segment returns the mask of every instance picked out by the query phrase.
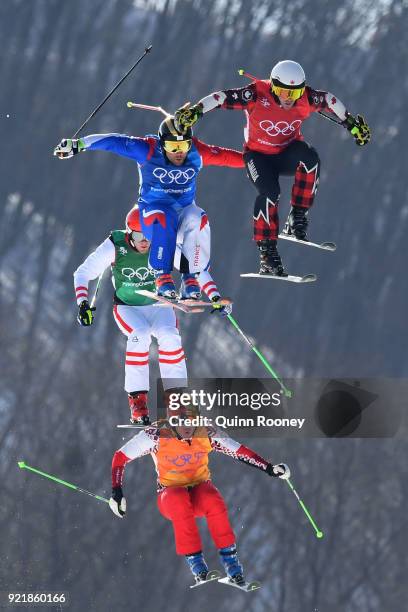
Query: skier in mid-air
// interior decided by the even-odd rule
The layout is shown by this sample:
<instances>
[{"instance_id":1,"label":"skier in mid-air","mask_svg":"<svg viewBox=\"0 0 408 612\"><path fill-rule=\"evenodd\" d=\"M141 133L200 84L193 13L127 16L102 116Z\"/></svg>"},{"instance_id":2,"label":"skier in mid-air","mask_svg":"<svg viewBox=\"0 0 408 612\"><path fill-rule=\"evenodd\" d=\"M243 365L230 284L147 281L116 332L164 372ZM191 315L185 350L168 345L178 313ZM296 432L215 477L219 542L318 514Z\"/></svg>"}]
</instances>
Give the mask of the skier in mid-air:
<instances>
[{"instance_id":1,"label":"skier in mid-air","mask_svg":"<svg viewBox=\"0 0 408 612\"><path fill-rule=\"evenodd\" d=\"M88 286L90 281L99 277L110 266L115 291L114 296L113 316L119 328L127 337L125 365L125 390L128 394L131 423L149 425L148 397L149 385L149 349L152 335L157 339L160 371L166 393L173 388L184 387L187 383L187 375L185 357L177 324L176 316L172 307L155 307L155 300L138 294L135 290L143 289L154 292L155 284L154 274L148 264L150 244L142 232L139 209L136 205L128 214L126 220L126 230L115 230L85 260L74 273L74 283L78 308L78 322L85 327L93 324L95 308L90 306L88 298ZM214 304L216 311L227 315L230 311L230 305L218 309L216 303L221 298L216 284L208 271L203 271L197 278L204 292ZM206 235L203 243L209 246L209 227L207 222L201 231Z\"/></svg>"},{"instance_id":2,"label":"skier in mid-air","mask_svg":"<svg viewBox=\"0 0 408 612\"><path fill-rule=\"evenodd\" d=\"M196 521L196 517L205 517L213 541L219 553L222 564L231 583L245 585L242 566L237 556L236 539L228 515L226 504L218 489L212 484L208 463L208 455L212 450L217 451L260 469L270 476L286 479L290 478L290 469L283 463L274 465L250 449L212 427L194 427L190 420L199 416L197 407L193 405L174 410L169 420L159 421L136 435L114 454L112 464L112 495L109 501L110 508L119 518L126 514L126 501L122 489L124 470L128 462L151 453L157 473L158 507L161 514L172 522L175 540L176 554L184 556L197 583L206 581L209 569L203 555L202 544Z\"/></svg>"},{"instance_id":3,"label":"skier in mid-air","mask_svg":"<svg viewBox=\"0 0 408 612\"><path fill-rule=\"evenodd\" d=\"M249 75L253 82L244 87L217 91L205 97L193 106L185 105L175 112L175 124L180 131L188 130L206 113L216 108L245 110L247 122L245 130L244 158L248 176L258 192L254 206L254 237L260 252L260 274L287 276L277 249L277 242L279 231L278 206L280 194L279 176L294 176L291 198L291 208L284 232L299 240L307 241L308 212L313 203L319 179L320 161L317 151L305 141L301 133L301 125L313 112L318 112L345 127L353 136L357 145L363 146L370 141L370 129L361 115L352 116L341 101L330 92L315 90L307 85L304 70L296 61L284 60L274 65L269 80L261 80Z\"/></svg>"},{"instance_id":4,"label":"skier in mid-air","mask_svg":"<svg viewBox=\"0 0 408 612\"><path fill-rule=\"evenodd\" d=\"M63 139L54 151L54 155L62 159L69 158L80 152L88 150L106 150L134 160L138 165L140 181L138 202L141 213L141 223L143 234L151 243L149 265L154 270L157 295L172 299L176 299L176 290L171 274L173 267L176 244L180 246L184 260L189 265L180 268L182 282L180 295L182 299L200 299L200 288L196 276L209 265L207 254L202 252L200 229L207 223L207 214L195 204L196 178L202 167L208 165L226 166L237 168L244 167L242 152L206 144L193 137L192 129L188 128L182 134L175 129L173 116L167 116L160 125L158 136L152 135L142 138L116 134L102 134L86 136L79 139ZM184 228L184 235L180 238L180 228Z\"/></svg>"}]
</instances>

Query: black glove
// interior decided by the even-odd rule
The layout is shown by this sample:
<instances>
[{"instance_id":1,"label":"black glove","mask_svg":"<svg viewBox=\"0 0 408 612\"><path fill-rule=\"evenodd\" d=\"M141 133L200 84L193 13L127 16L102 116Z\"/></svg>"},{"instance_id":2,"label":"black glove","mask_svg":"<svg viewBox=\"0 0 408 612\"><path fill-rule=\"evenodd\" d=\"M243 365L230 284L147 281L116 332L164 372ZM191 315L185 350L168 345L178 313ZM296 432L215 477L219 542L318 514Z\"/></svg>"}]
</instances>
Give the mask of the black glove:
<instances>
[{"instance_id":1,"label":"black glove","mask_svg":"<svg viewBox=\"0 0 408 612\"><path fill-rule=\"evenodd\" d=\"M113 513L120 518L124 517L126 513L126 500L123 495L122 489L119 485L118 487L112 487L112 494L109 500L109 506Z\"/></svg>"},{"instance_id":2,"label":"black glove","mask_svg":"<svg viewBox=\"0 0 408 612\"><path fill-rule=\"evenodd\" d=\"M351 133L355 139L357 145L362 146L366 145L370 140L371 132L369 126L361 115L357 115L356 119L352 115L348 114L343 124L347 129Z\"/></svg>"},{"instance_id":3,"label":"black glove","mask_svg":"<svg viewBox=\"0 0 408 612\"><path fill-rule=\"evenodd\" d=\"M77 318L78 323L83 326L88 326L92 325L94 321L94 317L93 313L97 308L90 306L87 300L83 300L79 306Z\"/></svg>"},{"instance_id":4,"label":"black glove","mask_svg":"<svg viewBox=\"0 0 408 612\"><path fill-rule=\"evenodd\" d=\"M176 110L174 117L175 128L183 134L187 131L188 128L193 126L203 115L203 108L201 103L191 106L190 107L190 103L187 103L183 106Z\"/></svg>"},{"instance_id":5,"label":"black glove","mask_svg":"<svg viewBox=\"0 0 408 612\"><path fill-rule=\"evenodd\" d=\"M290 477L291 473L289 468L286 464L282 463L274 465L270 463L268 463L266 470L266 471L269 476L278 477L282 479L288 480Z\"/></svg>"}]
</instances>

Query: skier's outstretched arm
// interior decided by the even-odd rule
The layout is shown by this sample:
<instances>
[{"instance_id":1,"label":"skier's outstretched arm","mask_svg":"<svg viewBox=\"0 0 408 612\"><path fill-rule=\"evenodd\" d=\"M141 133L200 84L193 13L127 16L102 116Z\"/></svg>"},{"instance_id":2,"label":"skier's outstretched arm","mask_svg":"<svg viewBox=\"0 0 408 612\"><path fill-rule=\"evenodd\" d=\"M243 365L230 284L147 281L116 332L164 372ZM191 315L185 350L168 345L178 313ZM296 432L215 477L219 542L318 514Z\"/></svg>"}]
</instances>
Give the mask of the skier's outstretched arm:
<instances>
[{"instance_id":1,"label":"skier's outstretched arm","mask_svg":"<svg viewBox=\"0 0 408 612\"><path fill-rule=\"evenodd\" d=\"M229 89L214 92L203 98L199 102L192 106L185 106L178 109L175 113L175 123L181 131L192 126L206 113L217 108L237 110L251 110L255 103L257 98L256 87L254 82L244 87Z\"/></svg>"},{"instance_id":2,"label":"skier's outstretched arm","mask_svg":"<svg viewBox=\"0 0 408 612\"><path fill-rule=\"evenodd\" d=\"M209 430L209 437L213 450L230 456L247 464L262 470L270 476L278 477L284 479L290 479L290 469L285 463L273 464L262 457L252 450L229 437L225 432L221 432L217 429Z\"/></svg>"},{"instance_id":3,"label":"skier's outstretched arm","mask_svg":"<svg viewBox=\"0 0 408 612\"><path fill-rule=\"evenodd\" d=\"M79 308L77 319L78 323L83 326L89 326L93 324L94 318L93 312L97 309L94 306L90 307L88 299L88 290L89 282L100 276L105 270L109 266L115 261L115 248L109 237L104 242L97 247L85 260L77 269L74 273L74 286L77 304Z\"/></svg>"},{"instance_id":4,"label":"skier's outstretched arm","mask_svg":"<svg viewBox=\"0 0 408 612\"><path fill-rule=\"evenodd\" d=\"M89 150L102 150L111 152L124 157L132 159L139 163L145 163L152 143L148 138L130 137L126 135L112 133L110 134L97 134L91 135L78 139L64 139L58 144L54 150L54 155L61 159L66 159L72 157L77 154Z\"/></svg>"},{"instance_id":5,"label":"skier's outstretched arm","mask_svg":"<svg viewBox=\"0 0 408 612\"><path fill-rule=\"evenodd\" d=\"M235 168L244 168L243 153L236 150L214 145L209 145L193 137L193 141L203 161L203 166L207 166L211 165L216 166L223 166Z\"/></svg>"},{"instance_id":6,"label":"skier's outstretched arm","mask_svg":"<svg viewBox=\"0 0 408 612\"><path fill-rule=\"evenodd\" d=\"M114 453L112 464L112 495L109 501L109 506L116 516L123 518L126 512L126 499L124 498L122 489L125 466L135 459L156 451L158 443L157 428L147 428L135 436L122 447Z\"/></svg>"},{"instance_id":7,"label":"skier's outstretched arm","mask_svg":"<svg viewBox=\"0 0 408 612\"><path fill-rule=\"evenodd\" d=\"M78 307L82 301L88 299L88 286L90 281L95 279L101 275L115 260L115 247L109 236L107 239L94 250L74 272L74 285Z\"/></svg>"},{"instance_id":8,"label":"skier's outstretched arm","mask_svg":"<svg viewBox=\"0 0 408 612\"><path fill-rule=\"evenodd\" d=\"M335 95L330 92L315 90L307 88L308 99L313 111L317 111L322 115L333 119L348 130L355 139L356 144L360 146L367 144L370 140L371 133L368 124L361 115L353 116L346 108L342 101L338 99Z\"/></svg>"}]
</instances>

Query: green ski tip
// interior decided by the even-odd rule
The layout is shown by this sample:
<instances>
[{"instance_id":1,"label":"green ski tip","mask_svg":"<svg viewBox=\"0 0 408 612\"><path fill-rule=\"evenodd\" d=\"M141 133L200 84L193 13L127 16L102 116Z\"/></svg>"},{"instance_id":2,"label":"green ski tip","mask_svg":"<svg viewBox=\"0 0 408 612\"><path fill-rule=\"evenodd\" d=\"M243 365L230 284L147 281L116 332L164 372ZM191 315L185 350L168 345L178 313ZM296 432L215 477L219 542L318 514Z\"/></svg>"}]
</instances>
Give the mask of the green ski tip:
<instances>
[{"instance_id":1,"label":"green ski tip","mask_svg":"<svg viewBox=\"0 0 408 612\"><path fill-rule=\"evenodd\" d=\"M19 461L18 464L19 468L21 468L21 469L25 467L26 465L24 461Z\"/></svg>"},{"instance_id":2,"label":"green ski tip","mask_svg":"<svg viewBox=\"0 0 408 612\"><path fill-rule=\"evenodd\" d=\"M323 538L323 534L324 536L323 532L319 531L317 532L316 533L316 537L319 539Z\"/></svg>"},{"instance_id":3,"label":"green ski tip","mask_svg":"<svg viewBox=\"0 0 408 612\"><path fill-rule=\"evenodd\" d=\"M293 394L292 391L288 390L285 390L284 392L284 396L290 398L292 398Z\"/></svg>"}]
</instances>

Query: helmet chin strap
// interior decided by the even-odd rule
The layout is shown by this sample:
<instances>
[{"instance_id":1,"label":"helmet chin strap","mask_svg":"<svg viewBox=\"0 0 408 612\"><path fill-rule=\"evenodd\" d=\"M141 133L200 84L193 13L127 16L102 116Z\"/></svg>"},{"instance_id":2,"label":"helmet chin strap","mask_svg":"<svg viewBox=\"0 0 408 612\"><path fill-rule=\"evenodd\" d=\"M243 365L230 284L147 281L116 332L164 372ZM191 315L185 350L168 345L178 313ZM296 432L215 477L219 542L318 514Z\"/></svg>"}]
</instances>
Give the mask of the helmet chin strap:
<instances>
[{"instance_id":1,"label":"helmet chin strap","mask_svg":"<svg viewBox=\"0 0 408 612\"><path fill-rule=\"evenodd\" d=\"M132 231L129 231L128 229L127 233L128 243L129 243L131 247L135 249L135 244L132 238Z\"/></svg>"}]
</instances>

